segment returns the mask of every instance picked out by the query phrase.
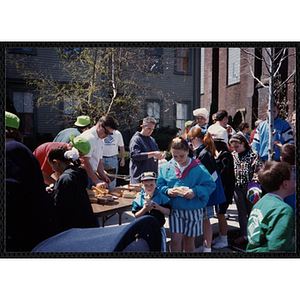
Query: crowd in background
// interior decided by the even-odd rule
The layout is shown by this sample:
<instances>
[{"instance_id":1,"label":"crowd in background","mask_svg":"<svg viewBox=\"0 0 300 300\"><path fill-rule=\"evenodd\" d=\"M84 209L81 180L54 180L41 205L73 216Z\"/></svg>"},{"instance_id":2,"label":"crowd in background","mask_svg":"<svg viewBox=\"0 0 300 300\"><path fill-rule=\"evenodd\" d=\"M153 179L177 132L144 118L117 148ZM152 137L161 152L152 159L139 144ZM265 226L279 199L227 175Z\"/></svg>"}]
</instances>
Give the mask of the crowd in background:
<instances>
[{"instance_id":1,"label":"crowd in background","mask_svg":"<svg viewBox=\"0 0 300 300\"><path fill-rule=\"evenodd\" d=\"M290 179L288 173L295 173L295 150L294 133L289 123L279 118L279 108L274 104L274 152L272 158L288 174L275 187L270 187L265 175L270 168L277 174L277 166L269 166L268 158L269 152L269 119L259 120L255 123L255 128L251 130L248 123L242 122L236 130L228 124L228 112L222 109L212 116L213 124L208 124L209 114L205 108L200 108L193 111L196 120L187 121L185 130L181 136L174 137L170 146L172 160L166 161L165 156L151 135L156 125L156 120L152 117L144 117L141 129L134 134L129 143L130 162L129 169L131 184L142 183L143 190L133 202L132 210L136 219L148 214L156 218L161 226L162 242L161 251L166 251L164 225L166 216L169 217L171 239L170 252L195 252L195 237L203 235L203 245L199 251L210 252L214 249L221 249L228 246L226 211L234 199L237 207L240 230L240 237L233 242L238 245L247 242L249 251L294 251L293 237L295 209L295 186L293 191L294 174ZM104 164L111 166L118 172L118 166L124 166L124 142L121 134L117 129L118 122L109 115L100 118L95 126L90 126L90 118L86 116L79 116L74 124L77 128L69 128L60 132L52 142L42 144L32 153L22 142L22 136L18 130L20 121L16 115L6 112L6 219L6 250L11 251L29 251L40 242L56 234L71 228L91 228L99 226L92 210L87 191L92 186L112 190L116 185L116 180L111 181L104 169ZM277 195L281 201L269 219L258 213L259 208L264 214L268 214L273 208L263 206L266 198L270 197L269 204L275 202ZM213 240L210 219L216 215L218 219L219 235ZM117 154L120 149L121 161L118 163ZM259 234L262 239L256 240L252 237ZM261 233L267 231L267 237Z\"/></svg>"},{"instance_id":2,"label":"crowd in background","mask_svg":"<svg viewBox=\"0 0 300 300\"><path fill-rule=\"evenodd\" d=\"M267 192L265 187L261 185L259 173L269 159L269 119L266 113L266 120L256 120L254 129L250 130L248 122L243 122L239 124L237 132L228 124L228 112L222 109L213 115L213 125L207 125L208 116L208 112L205 108L201 108L194 111L197 122L191 121L186 121L186 129L182 136L191 144L192 148L195 152L194 156L197 158L209 169L214 167L215 162L219 163L217 171L221 174L227 171L226 176L221 176L224 190L227 195L227 201L214 207L218 217L219 225L219 236L210 243L211 231L209 233L209 239L206 238L205 229L205 225L207 216L203 217L203 231L204 243L202 247L204 252L211 252L210 244L214 248L219 249L228 246L227 231L227 223L224 217L229 204L234 200L237 207L240 232L241 236L233 241L237 245L248 243L249 233L249 218L253 210L255 205ZM287 121L280 119L278 106L275 104L273 109L274 119L274 151L271 155L272 160L276 162L288 162L292 169L295 170L295 143L294 139L295 131L295 112L293 112L293 119L292 128ZM288 195L281 200L288 206L289 215L295 216L296 196L295 198L295 188L292 194ZM289 239L289 243L288 247L281 242L275 247L273 242L271 249L264 247L264 251L268 250L279 251L293 248L295 240ZM226 161L219 156L225 153L227 154ZM258 242L255 249L260 252L261 246ZM199 156L199 152L203 151L206 150L205 156ZM210 160L208 164L207 158L209 153ZM273 223L272 226L278 230L279 224L276 228ZM290 222L293 217L292 216L287 220ZM253 245L250 251L255 251ZM262 224L260 218L257 223ZM288 226L285 224L280 224L280 226ZM285 236L279 237L284 240ZM208 209L204 207L204 212ZM214 216L212 211L210 216ZM294 226L291 230L294 232Z\"/></svg>"}]
</instances>

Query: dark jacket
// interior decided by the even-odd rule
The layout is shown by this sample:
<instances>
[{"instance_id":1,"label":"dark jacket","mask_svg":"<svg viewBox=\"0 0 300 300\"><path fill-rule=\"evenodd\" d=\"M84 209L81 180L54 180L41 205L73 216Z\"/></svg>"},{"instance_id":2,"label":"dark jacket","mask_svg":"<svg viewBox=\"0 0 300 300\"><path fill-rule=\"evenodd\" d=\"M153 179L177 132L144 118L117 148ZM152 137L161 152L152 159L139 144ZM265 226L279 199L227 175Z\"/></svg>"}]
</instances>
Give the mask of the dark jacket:
<instances>
[{"instance_id":1,"label":"dark jacket","mask_svg":"<svg viewBox=\"0 0 300 300\"><path fill-rule=\"evenodd\" d=\"M129 144L130 160L129 167L131 179L130 178L130 183L140 183L140 175L144 172L148 172L152 171L153 172L158 173L158 160L153 157L149 158L147 152L155 151L159 151L158 145L154 139L150 136L143 136L140 132L136 132L132 137Z\"/></svg>"},{"instance_id":2,"label":"dark jacket","mask_svg":"<svg viewBox=\"0 0 300 300\"><path fill-rule=\"evenodd\" d=\"M82 168L78 168L74 166L68 166L58 179L53 190L53 196L55 203L57 215L63 225L64 230L72 228L81 228L98 227L98 222L93 213L89 198L86 189L88 181L88 177L86 171Z\"/></svg>"},{"instance_id":3,"label":"dark jacket","mask_svg":"<svg viewBox=\"0 0 300 300\"><path fill-rule=\"evenodd\" d=\"M216 159L216 162L218 167L222 182L225 194L227 201L228 204L232 204L232 198L234 193L235 181L233 158L230 152L228 151L222 151Z\"/></svg>"},{"instance_id":4,"label":"dark jacket","mask_svg":"<svg viewBox=\"0 0 300 300\"><path fill-rule=\"evenodd\" d=\"M226 199L222 183L221 178L218 171L218 167L214 158L210 152L206 149L204 145L201 145L196 151L196 158L199 159L209 172L214 180L216 184L216 188L215 189L210 196L209 200L206 206L206 207L214 205L217 205L226 202Z\"/></svg>"},{"instance_id":5,"label":"dark jacket","mask_svg":"<svg viewBox=\"0 0 300 300\"><path fill-rule=\"evenodd\" d=\"M37 159L29 149L21 143L14 140L10 140L5 144L6 162L6 231L6 251L31 251L37 244L50 237L62 231L62 227L56 215L53 200L45 190L45 186L40 165Z\"/></svg>"}]
</instances>

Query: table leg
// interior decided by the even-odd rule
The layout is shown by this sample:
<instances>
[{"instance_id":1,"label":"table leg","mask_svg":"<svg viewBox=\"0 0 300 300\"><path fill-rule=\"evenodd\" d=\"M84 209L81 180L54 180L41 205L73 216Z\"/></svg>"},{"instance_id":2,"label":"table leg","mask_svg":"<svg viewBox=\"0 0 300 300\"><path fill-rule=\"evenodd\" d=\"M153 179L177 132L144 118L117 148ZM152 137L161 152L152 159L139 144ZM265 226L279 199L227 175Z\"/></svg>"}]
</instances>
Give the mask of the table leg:
<instances>
[{"instance_id":1,"label":"table leg","mask_svg":"<svg viewBox=\"0 0 300 300\"><path fill-rule=\"evenodd\" d=\"M123 212L119 213L119 225L123 224L122 223L122 213Z\"/></svg>"}]
</instances>

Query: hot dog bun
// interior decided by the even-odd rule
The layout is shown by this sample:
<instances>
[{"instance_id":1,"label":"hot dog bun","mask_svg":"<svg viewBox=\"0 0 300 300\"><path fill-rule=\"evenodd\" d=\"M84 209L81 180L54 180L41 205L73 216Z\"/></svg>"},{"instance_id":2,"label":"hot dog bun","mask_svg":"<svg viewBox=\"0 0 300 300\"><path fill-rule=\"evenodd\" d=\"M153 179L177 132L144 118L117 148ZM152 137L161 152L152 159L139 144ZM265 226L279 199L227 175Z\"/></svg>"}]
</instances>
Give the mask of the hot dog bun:
<instances>
[{"instance_id":1,"label":"hot dog bun","mask_svg":"<svg viewBox=\"0 0 300 300\"><path fill-rule=\"evenodd\" d=\"M186 187L187 188L183 187L174 187L173 190L180 194L184 195L187 191L189 189Z\"/></svg>"}]
</instances>

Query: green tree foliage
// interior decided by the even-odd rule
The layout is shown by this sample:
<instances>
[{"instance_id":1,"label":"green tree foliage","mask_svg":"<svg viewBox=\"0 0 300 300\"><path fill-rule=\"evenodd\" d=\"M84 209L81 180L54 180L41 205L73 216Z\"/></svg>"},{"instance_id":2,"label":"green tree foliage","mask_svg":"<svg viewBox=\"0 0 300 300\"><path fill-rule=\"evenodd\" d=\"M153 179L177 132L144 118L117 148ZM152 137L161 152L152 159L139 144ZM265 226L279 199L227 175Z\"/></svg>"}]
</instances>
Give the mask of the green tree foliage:
<instances>
[{"instance_id":1,"label":"green tree foliage","mask_svg":"<svg viewBox=\"0 0 300 300\"><path fill-rule=\"evenodd\" d=\"M93 123L97 122L100 116L108 114L114 115L128 129L135 127L137 118L146 114L145 100L150 94L155 96L166 103L167 97L162 91L155 88L150 83L153 76L163 76L163 74L151 71L156 62L149 60L145 48L127 48L123 47L117 48L57 48L58 61L52 69L47 68L33 57L13 56L15 66L21 71L28 84L36 88L36 106L50 105L62 113L65 123L73 124L75 118L79 115L89 115ZM59 76L52 75L59 74Z\"/></svg>"}]
</instances>

